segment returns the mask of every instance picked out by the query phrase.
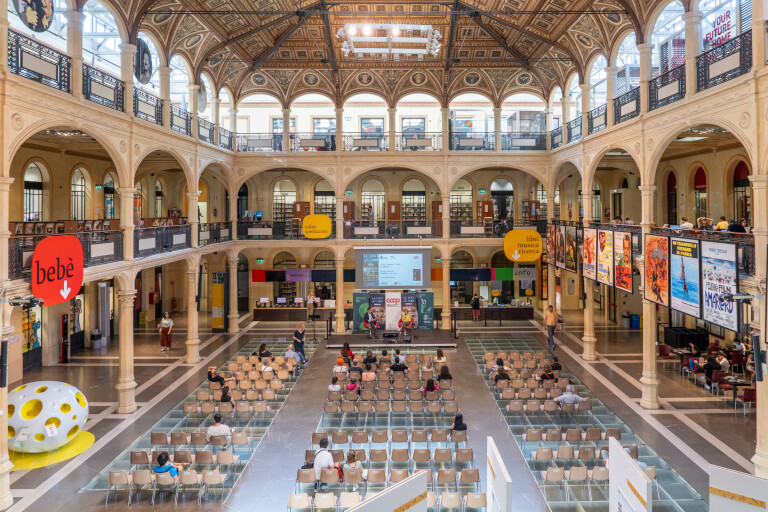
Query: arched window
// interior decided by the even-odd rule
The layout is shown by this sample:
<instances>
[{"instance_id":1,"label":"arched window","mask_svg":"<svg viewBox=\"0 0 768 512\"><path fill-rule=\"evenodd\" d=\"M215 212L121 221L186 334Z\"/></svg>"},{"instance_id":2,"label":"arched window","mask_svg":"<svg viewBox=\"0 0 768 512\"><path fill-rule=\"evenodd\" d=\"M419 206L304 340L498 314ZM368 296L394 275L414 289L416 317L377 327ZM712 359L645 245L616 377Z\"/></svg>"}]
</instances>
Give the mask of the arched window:
<instances>
[{"instance_id":1,"label":"arched window","mask_svg":"<svg viewBox=\"0 0 768 512\"><path fill-rule=\"evenodd\" d=\"M568 88L568 96L570 99L570 113L569 120L573 120L581 116L582 112L581 111L582 103L581 99L582 93L579 82L579 75L575 73Z\"/></svg>"},{"instance_id":2,"label":"arched window","mask_svg":"<svg viewBox=\"0 0 768 512\"><path fill-rule=\"evenodd\" d=\"M23 221L43 221L43 216L44 212L43 205L43 176L41 171L37 164L31 162L25 171L24 176Z\"/></svg>"},{"instance_id":3,"label":"arched window","mask_svg":"<svg viewBox=\"0 0 768 512\"><path fill-rule=\"evenodd\" d=\"M592 218L594 222L598 222L602 219L601 202L601 192L599 183L595 180L593 180L592 201ZM583 220L583 203L581 187L580 186L578 199L579 205L579 220Z\"/></svg>"},{"instance_id":4,"label":"arched window","mask_svg":"<svg viewBox=\"0 0 768 512\"><path fill-rule=\"evenodd\" d=\"M277 222L285 221L289 221L294 217L293 210L297 195L295 186L292 181L285 179L277 182L274 187L273 192L273 220Z\"/></svg>"},{"instance_id":5,"label":"arched window","mask_svg":"<svg viewBox=\"0 0 768 512\"><path fill-rule=\"evenodd\" d=\"M134 73L132 73L133 77L134 87L137 88L142 89L156 95L160 95L160 80L158 71L160 60L159 62L158 52L151 38L150 38L143 32L139 32L138 37L140 39L146 43L149 50L152 72L148 84L143 84L138 81Z\"/></svg>"},{"instance_id":6,"label":"arched window","mask_svg":"<svg viewBox=\"0 0 768 512\"><path fill-rule=\"evenodd\" d=\"M699 4L699 10L703 15L701 19L701 35L703 42L703 52L725 43L735 38L739 35L751 29L752 13L752 0L701 0Z\"/></svg>"},{"instance_id":7,"label":"arched window","mask_svg":"<svg viewBox=\"0 0 768 512\"><path fill-rule=\"evenodd\" d=\"M513 185L509 180L503 179L496 179L491 184L491 197L493 205L493 211L494 219L505 220L509 218L511 220L514 216L514 198Z\"/></svg>"},{"instance_id":8,"label":"arched window","mask_svg":"<svg viewBox=\"0 0 768 512\"><path fill-rule=\"evenodd\" d=\"M677 180L674 173L670 171L667 181L667 223L671 225L678 225L677 204Z\"/></svg>"},{"instance_id":9,"label":"arched window","mask_svg":"<svg viewBox=\"0 0 768 512\"><path fill-rule=\"evenodd\" d=\"M336 199L335 194L331 186L327 181L323 179L318 182L315 186L314 193L314 213L328 215L332 220L335 219L336 211Z\"/></svg>"},{"instance_id":10,"label":"arched window","mask_svg":"<svg viewBox=\"0 0 768 512\"><path fill-rule=\"evenodd\" d=\"M623 178L620 189L621 188L624 189L628 189L629 187L628 181L627 178Z\"/></svg>"},{"instance_id":11,"label":"arched window","mask_svg":"<svg viewBox=\"0 0 768 512\"><path fill-rule=\"evenodd\" d=\"M171 58L170 62L171 74L170 79L171 91L171 103L180 105L181 110L187 111L189 107L187 102L188 88L190 82L186 68L181 58L177 55Z\"/></svg>"},{"instance_id":12,"label":"arched window","mask_svg":"<svg viewBox=\"0 0 768 512\"><path fill-rule=\"evenodd\" d=\"M103 186L104 202L104 219L115 219L116 195L116 181L112 173L108 172L105 177Z\"/></svg>"},{"instance_id":13,"label":"arched window","mask_svg":"<svg viewBox=\"0 0 768 512\"><path fill-rule=\"evenodd\" d=\"M139 213L139 217L143 217L143 203L144 205L143 196L143 190L141 181L136 183L135 190L134 196L134 211Z\"/></svg>"},{"instance_id":14,"label":"arched window","mask_svg":"<svg viewBox=\"0 0 768 512\"><path fill-rule=\"evenodd\" d=\"M607 103L607 74L605 70L607 66L607 61L605 57L601 55L594 61L591 69L589 81L590 89L590 104L589 108L594 109Z\"/></svg>"},{"instance_id":15,"label":"arched window","mask_svg":"<svg viewBox=\"0 0 768 512\"><path fill-rule=\"evenodd\" d=\"M546 219L547 215L548 201L546 191L542 183L538 183L536 186L534 195L535 199L539 202L540 218Z\"/></svg>"},{"instance_id":16,"label":"arched window","mask_svg":"<svg viewBox=\"0 0 768 512\"><path fill-rule=\"evenodd\" d=\"M238 192L237 203L237 218L242 219L246 218L248 210L248 198L249 192L247 184L243 184L240 188Z\"/></svg>"},{"instance_id":17,"label":"arched window","mask_svg":"<svg viewBox=\"0 0 768 512\"><path fill-rule=\"evenodd\" d=\"M651 41L654 46L652 57L652 73L654 77L662 74L685 63L685 38L683 17L684 9L682 4L676 0L668 4L660 14L652 33Z\"/></svg>"},{"instance_id":18,"label":"arched window","mask_svg":"<svg viewBox=\"0 0 768 512\"><path fill-rule=\"evenodd\" d=\"M381 181L374 179L368 179L363 184L361 190L361 221L381 221L385 220L385 188Z\"/></svg>"},{"instance_id":19,"label":"arched window","mask_svg":"<svg viewBox=\"0 0 768 512\"><path fill-rule=\"evenodd\" d=\"M71 220L85 220L85 179L83 173L80 169L76 169L73 174L71 184Z\"/></svg>"},{"instance_id":20,"label":"arched window","mask_svg":"<svg viewBox=\"0 0 768 512\"><path fill-rule=\"evenodd\" d=\"M467 180L462 178L457 181L451 190L450 195L450 219L461 221L472 221L473 217L473 193L472 186Z\"/></svg>"},{"instance_id":21,"label":"arched window","mask_svg":"<svg viewBox=\"0 0 768 512\"><path fill-rule=\"evenodd\" d=\"M749 175L749 168L745 162L740 161L737 165L734 171L733 184L734 214L734 218L737 222L742 218L750 220L751 208L751 199Z\"/></svg>"},{"instance_id":22,"label":"arched window","mask_svg":"<svg viewBox=\"0 0 768 512\"><path fill-rule=\"evenodd\" d=\"M620 46L616 59L615 66L617 70L616 79L616 91L619 96L626 93L639 86L639 51L636 44L636 38L634 33L630 33L625 38Z\"/></svg>"},{"instance_id":23,"label":"arched window","mask_svg":"<svg viewBox=\"0 0 768 512\"><path fill-rule=\"evenodd\" d=\"M296 296L296 291L297 283L291 282L274 282L274 289L275 297L285 297L288 304L293 304L293 300ZM274 256L272 269L294 269L298 268L295 256L291 252L283 251Z\"/></svg>"},{"instance_id":24,"label":"arched window","mask_svg":"<svg viewBox=\"0 0 768 512\"><path fill-rule=\"evenodd\" d=\"M85 63L92 67L98 68L120 77L121 61L121 53L120 48L121 40L118 28L114 17L100 0L89 0L83 7L83 13L85 17L83 23L83 56Z\"/></svg>"},{"instance_id":25,"label":"arched window","mask_svg":"<svg viewBox=\"0 0 768 512\"><path fill-rule=\"evenodd\" d=\"M696 218L708 216L707 197L707 180L706 173L703 168L699 167L696 172L694 178L694 209Z\"/></svg>"},{"instance_id":26,"label":"arched window","mask_svg":"<svg viewBox=\"0 0 768 512\"><path fill-rule=\"evenodd\" d=\"M420 180L412 179L406 182L403 186L401 202L402 202L402 220L407 221L426 221L426 190L424 185Z\"/></svg>"},{"instance_id":27,"label":"arched window","mask_svg":"<svg viewBox=\"0 0 768 512\"><path fill-rule=\"evenodd\" d=\"M468 271L467 274L459 274L460 279L450 281L451 296L450 299L451 303L455 301L462 303L469 303L472 297L474 286ZM466 251L462 250L458 250L452 254L450 269L469 269L473 268L473 256ZM450 279L450 276L443 275L443 279Z\"/></svg>"},{"instance_id":28,"label":"arched window","mask_svg":"<svg viewBox=\"0 0 768 512\"><path fill-rule=\"evenodd\" d=\"M158 179L155 183L155 187L154 212L155 217L163 217L163 198L162 185Z\"/></svg>"}]
</instances>

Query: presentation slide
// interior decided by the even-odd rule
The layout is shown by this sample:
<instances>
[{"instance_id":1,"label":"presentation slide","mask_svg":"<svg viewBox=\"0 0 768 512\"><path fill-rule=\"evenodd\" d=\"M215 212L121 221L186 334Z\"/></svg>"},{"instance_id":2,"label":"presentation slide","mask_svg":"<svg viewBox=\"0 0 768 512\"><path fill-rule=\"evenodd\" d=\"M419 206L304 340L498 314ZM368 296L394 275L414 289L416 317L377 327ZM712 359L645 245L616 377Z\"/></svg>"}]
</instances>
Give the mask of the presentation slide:
<instances>
[{"instance_id":1,"label":"presentation slide","mask_svg":"<svg viewBox=\"0 0 768 512\"><path fill-rule=\"evenodd\" d=\"M389 289L425 289L431 286L430 264L431 248L420 247L415 248L380 249L376 248L356 248L356 289L366 290Z\"/></svg>"}]
</instances>

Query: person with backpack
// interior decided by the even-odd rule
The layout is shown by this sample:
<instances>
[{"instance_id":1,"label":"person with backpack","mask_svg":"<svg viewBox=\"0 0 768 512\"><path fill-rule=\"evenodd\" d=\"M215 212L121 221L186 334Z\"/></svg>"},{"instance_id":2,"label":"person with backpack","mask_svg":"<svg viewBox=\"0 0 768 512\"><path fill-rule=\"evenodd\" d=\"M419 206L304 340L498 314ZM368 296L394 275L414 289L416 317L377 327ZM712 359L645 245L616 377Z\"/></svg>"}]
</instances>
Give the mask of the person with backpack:
<instances>
[{"instance_id":1,"label":"person with backpack","mask_svg":"<svg viewBox=\"0 0 768 512\"><path fill-rule=\"evenodd\" d=\"M323 469L334 469L334 461L332 455L328 449L329 443L328 438L324 437L319 443L320 448L315 453L313 468L314 468L316 477L315 490L318 491L320 487L320 481Z\"/></svg>"}]
</instances>

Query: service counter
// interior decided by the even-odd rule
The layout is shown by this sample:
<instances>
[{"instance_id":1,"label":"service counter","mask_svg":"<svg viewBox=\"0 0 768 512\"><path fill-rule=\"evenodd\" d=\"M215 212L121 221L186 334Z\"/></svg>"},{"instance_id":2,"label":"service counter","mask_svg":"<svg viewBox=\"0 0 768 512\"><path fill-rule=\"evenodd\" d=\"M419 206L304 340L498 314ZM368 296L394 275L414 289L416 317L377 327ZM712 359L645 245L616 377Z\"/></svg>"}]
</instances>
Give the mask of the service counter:
<instances>
[{"instance_id":1,"label":"service counter","mask_svg":"<svg viewBox=\"0 0 768 512\"><path fill-rule=\"evenodd\" d=\"M493 307L481 308L480 319L484 322L500 322L506 320L529 320L534 318L533 306L499 306ZM307 307L258 307L253 309L253 320L258 321L307 321ZM467 306L452 307L451 311L456 314L456 320L472 320L471 307ZM335 308L323 308L315 308L315 315L318 315L317 322L324 322L335 315ZM442 307L434 307L435 325L441 320ZM347 320L352 320L352 309L351 305L344 308Z\"/></svg>"},{"instance_id":2,"label":"service counter","mask_svg":"<svg viewBox=\"0 0 768 512\"><path fill-rule=\"evenodd\" d=\"M257 307L253 309L253 321L302 321L307 322L307 307L299 307L287 306L285 307ZM316 321L321 322L325 322L329 317L335 315L335 308L317 307L314 314L318 316ZM345 308L345 312L348 318L351 318L352 312L351 306Z\"/></svg>"}]
</instances>

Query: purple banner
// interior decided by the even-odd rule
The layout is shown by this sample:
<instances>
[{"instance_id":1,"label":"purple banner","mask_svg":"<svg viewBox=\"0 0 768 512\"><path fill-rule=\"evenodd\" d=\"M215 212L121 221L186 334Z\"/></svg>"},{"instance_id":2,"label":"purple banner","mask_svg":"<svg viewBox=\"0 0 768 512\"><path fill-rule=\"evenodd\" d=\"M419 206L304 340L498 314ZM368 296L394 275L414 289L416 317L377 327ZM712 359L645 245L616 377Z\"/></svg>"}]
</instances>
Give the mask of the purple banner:
<instances>
[{"instance_id":1,"label":"purple banner","mask_svg":"<svg viewBox=\"0 0 768 512\"><path fill-rule=\"evenodd\" d=\"M311 282L311 269L285 269L285 282Z\"/></svg>"}]
</instances>

